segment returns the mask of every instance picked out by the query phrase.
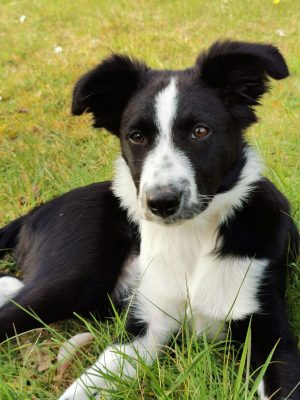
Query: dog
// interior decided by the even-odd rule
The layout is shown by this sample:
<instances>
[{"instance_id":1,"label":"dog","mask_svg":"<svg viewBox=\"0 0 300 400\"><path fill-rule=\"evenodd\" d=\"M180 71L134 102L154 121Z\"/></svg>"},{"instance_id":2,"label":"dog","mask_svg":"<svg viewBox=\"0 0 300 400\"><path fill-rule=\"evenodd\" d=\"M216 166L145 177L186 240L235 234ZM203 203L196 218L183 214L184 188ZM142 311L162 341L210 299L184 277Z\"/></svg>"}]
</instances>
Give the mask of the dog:
<instances>
[{"instance_id":1,"label":"dog","mask_svg":"<svg viewBox=\"0 0 300 400\"><path fill-rule=\"evenodd\" d=\"M298 232L290 216L289 203L270 181L261 175L262 163L255 151L245 140L245 130L257 120L255 109L264 93L269 89L269 78L280 80L290 75L285 60L274 45L220 40L198 57L194 66L183 70L154 70L141 62L115 53L83 76L76 85L73 94L72 113L77 116L87 112L92 114L94 127L106 129L119 138L122 154L117 161L113 182L97 183L71 191L40 206L0 229L0 249L13 249L17 263L23 270L23 282L10 275L0 278L0 339L40 326L40 322L24 310L31 310L47 323L68 318L75 312L85 315L96 312L100 319L111 315L111 298L116 308L121 309L130 305L126 325L131 342L113 344L102 353L96 363L66 390L59 400L98 398L109 385L103 374L108 371L134 378L136 369L129 357L138 355L149 365L179 329L184 316L191 318L199 336L204 330L214 337L221 322L230 323L233 341L243 342L251 321L251 364L254 370L260 367L274 348L273 358L259 387L260 399L300 399L300 363L296 344L289 328L285 299L285 284L288 263L296 256L299 242Z\"/></svg>"}]
</instances>

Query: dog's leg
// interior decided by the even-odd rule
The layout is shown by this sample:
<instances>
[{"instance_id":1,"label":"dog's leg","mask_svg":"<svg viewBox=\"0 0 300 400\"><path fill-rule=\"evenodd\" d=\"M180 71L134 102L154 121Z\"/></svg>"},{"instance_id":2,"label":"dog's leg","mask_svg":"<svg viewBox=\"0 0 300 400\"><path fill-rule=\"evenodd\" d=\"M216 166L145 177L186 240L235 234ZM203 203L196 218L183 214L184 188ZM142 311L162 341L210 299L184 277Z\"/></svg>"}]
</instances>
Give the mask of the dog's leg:
<instances>
[{"instance_id":1,"label":"dog's leg","mask_svg":"<svg viewBox=\"0 0 300 400\"><path fill-rule=\"evenodd\" d=\"M90 398L94 398L98 399L102 398L101 390L109 389L111 386L110 381L105 378L105 375L114 375L131 378L136 376L138 360L147 365L151 365L164 345L170 340L171 334L179 328L179 323L162 312L157 312L156 308L155 317L151 321L140 336L136 336L132 342L125 344L118 343L107 348L100 356L96 363L90 368L78 379L72 384L60 398L60 400L86 400Z\"/></svg>"},{"instance_id":2,"label":"dog's leg","mask_svg":"<svg viewBox=\"0 0 300 400\"><path fill-rule=\"evenodd\" d=\"M74 312L85 314L86 313L93 310L94 303L92 302L93 298L92 290L88 291L89 286L82 285L81 282L71 282L67 280L55 281L51 280L42 282L33 280L25 284L11 300L6 301L0 309L0 342L16 333L21 333L42 326L42 321L48 324L57 321L72 317ZM100 316L109 316L109 304L108 297L105 292L102 297L98 294L99 301L97 305L97 310ZM32 314L36 314L39 318L35 318Z\"/></svg>"},{"instance_id":3,"label":"dog's leg","mask_svg":"<svg viewBox=\"0 0 300 400\"><path fill-rule=\"evenodd\" d=\"M30 283L24 285L15 296L10 296L10 299L5 302L0 309L0 342L6 339L6 337L14 336L15 333L20 333L42 326L41 322L29 314L36 313L44 322L49 323L62 318L68 306L60 303L61 296L59 296L60 292L56 292L54 288L49 287L47 288Z\"/></svg>"},{"instance_id":4,"label":"dog's leg","mask_svg":"<svg viewBox=\"0 0 300 400\"><path fill-rule=\"evenodd\" d=\"M300 359L297 353L297 348L289 332L289 329L283 305L274 303L274 308L276 308L276 313L269 313L253 316L251 322L252 339L251 342L251 363L253 370L260 368L265 362L272 350L275 349L272 360L267 369L263 380L259 386L258 392L261 400L269 400L267 399L278 400L286 399L293 400L300 400ZM250 319L242 321L236 321L231 324L233 340L244 341L250 321Z\"/></svg>"}]
</instances>

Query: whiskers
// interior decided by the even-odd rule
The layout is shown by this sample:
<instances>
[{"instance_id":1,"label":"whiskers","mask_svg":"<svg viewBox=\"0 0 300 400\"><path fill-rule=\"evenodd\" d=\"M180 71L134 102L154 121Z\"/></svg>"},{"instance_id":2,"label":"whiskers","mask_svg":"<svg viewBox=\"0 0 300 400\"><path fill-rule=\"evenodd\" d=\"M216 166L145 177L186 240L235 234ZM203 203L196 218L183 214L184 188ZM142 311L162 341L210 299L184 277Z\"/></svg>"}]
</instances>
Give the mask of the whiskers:
<instances>
[{"instance_id":1,"label":"whiskers","mask_svg":"<svg viewBox=\"0 0 300 400\"><path fill-rule=\"evenodd\" d=\"M199 194L198 197L198 201L200 205L200 207L204 209L205 208L206 208L215 196L213 195L207 195Z\"/></svg>"},{"instance_id":2,"label":"whiskers","mask_svg":"<svg viewBox=\"0 0 300 400\"><path fill-rule=\"evenodd\" d=\"M172 224L181 223L187 220L193 219L203 212L209 205L213 199L215 195L200 195L202 194L198 195L198 201L191 206L185 209L182 209L179 213L179 214L173 216L163 221L167 224Z\"/></svg>"}]
</instances>

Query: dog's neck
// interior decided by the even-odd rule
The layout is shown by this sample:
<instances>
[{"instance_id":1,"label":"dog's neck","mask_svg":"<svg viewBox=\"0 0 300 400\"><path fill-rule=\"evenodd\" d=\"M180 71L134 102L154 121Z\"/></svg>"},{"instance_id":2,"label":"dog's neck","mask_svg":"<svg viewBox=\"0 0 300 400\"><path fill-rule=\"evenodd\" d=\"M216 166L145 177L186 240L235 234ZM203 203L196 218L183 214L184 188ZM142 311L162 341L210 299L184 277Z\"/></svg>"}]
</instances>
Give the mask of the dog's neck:
<instances>
[{"instance_id":1,"label":"dog's neck","mask_svg":"<svg viewBox=\"0 0 300 400\"><path fill-rule=\"evenodd\" d=\"M197 225L211 220L216 221L218 226L234 215L235 210L241 208L243 204L249 197L255 186L256 182L262 179L261 173L263 168L262 162L256 151L247 144L244 149L244 154L245 162L239 174L236 182L229 190L216 194L213 199L204 211L192 220L188 220L182 224L189 224L193 221L197 221ZM115 162L115 173L112 186L113 193L120 201L121 207L127 211L128 217L131 221L141 226L144 221L140 211L138 202L137 189L133 181L128 165L121 155ZM156 222L148 222L168 229L172 229L172 225L165 226Z\"/></svg>"}]
</instances>

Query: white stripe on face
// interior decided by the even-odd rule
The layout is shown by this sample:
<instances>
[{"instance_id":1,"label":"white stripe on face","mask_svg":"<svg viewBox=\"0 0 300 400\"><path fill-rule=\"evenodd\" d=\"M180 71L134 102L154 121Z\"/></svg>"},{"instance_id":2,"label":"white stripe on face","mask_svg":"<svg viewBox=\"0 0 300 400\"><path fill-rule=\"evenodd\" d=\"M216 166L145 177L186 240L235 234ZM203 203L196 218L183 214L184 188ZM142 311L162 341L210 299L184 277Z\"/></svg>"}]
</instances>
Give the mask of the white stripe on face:
<instances>
[{"instance_id":1,"label":"white stripe on face","mask_svg":"<svg viewBox=\"0 0 300 400\"><path fill-rule=\"evenodd\" d=\"M147 192L156 188L164 188L171 187L180 193L183 193L184 202L183 207L187 207L197 201L197 188L194 179L194 172L190 162L183 152L175 147L173 139L173 128L177 113L178 103L178 90L175 77L172 77L168 85L156 95L155 102L155 123L158 130L158 134L154 146L145 159L141 177L139 202L146 218L151 219L151 212L147 209L146 200Z\"/></svg>"},{"instance_id":2,"label":"white stripe on face","mask_svg":"<svg viewBox=\"0 0 300 400\"><path fill-rule=\"evenodd\" d=\"M168 86L157 94L155 101L155 108L156 124L159 131L159 135L165 139L170 141L172 132L172 128L174 120L176 115L177 107L177 91L176 82L175 78L172 78Z\"/></svg>"}]
</instances>

